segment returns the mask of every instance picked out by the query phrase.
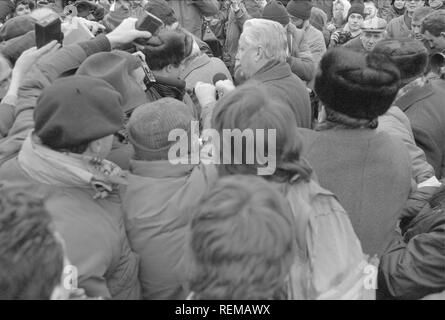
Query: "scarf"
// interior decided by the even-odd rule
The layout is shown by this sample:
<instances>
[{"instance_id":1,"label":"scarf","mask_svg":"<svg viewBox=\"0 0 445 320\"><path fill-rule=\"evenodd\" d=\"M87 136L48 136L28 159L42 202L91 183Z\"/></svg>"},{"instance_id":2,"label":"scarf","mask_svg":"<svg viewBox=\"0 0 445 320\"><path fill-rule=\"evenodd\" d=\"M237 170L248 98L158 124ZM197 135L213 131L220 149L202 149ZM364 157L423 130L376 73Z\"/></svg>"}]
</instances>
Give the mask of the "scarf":
<instances>
[{"instance_id":1,"label":"scarf","mask_svg":"<svg viewBox=\"0 0 445 320\"><path fill-rule=\"evenodd\" d=\"M109 161L95 157L70 153L62 153L52 150L45 146L39 143L38 138L31 134L25 140L19 153L18 160L20 167L33 179L40 183L63 187L93 188L96 192L93 199L106 198L111 192L116 192L120 184L127 184L125 173L116 165Z\"/></svg>"},{"instance_id":2,"label":"scarf","mask_svg":"<svg viewBox=\"0 0 445 320\"><path fill-rule=\"evenodd\" d=\"M154 83L150 85L152 86L148 89L151 89L157 92L162 98L169 97L176 99L176 100L183 101L186 92L185 91L173 86L171 86L157 82Z\"/></svg>"}]
</instances>

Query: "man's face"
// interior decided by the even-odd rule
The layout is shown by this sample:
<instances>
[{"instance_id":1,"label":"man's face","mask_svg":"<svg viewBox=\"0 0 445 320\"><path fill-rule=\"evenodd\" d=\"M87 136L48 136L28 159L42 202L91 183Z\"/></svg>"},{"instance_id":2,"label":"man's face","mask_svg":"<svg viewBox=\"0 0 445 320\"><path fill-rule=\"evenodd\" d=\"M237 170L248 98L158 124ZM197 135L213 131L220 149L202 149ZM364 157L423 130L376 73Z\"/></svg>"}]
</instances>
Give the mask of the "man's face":
<instances>
[{"instance_id":1,"label":"man's face","mask_svg":"<svg viewBox=\"0 0 445 320\"><path fill-rule=\"evenodd\" d=\"M343 3L339 2L337 2L334 6L333 11L333 15L336 19L340 19L343 20L344 14L344 7Z\"/></svg>"},{"instance_id":2,"label":"man's face","mask_svg":"<svg viewBox=\"0 0 445 320\"><path fill-rule=\"evenodd\" d=\"M364 20L361 14L353 13L349 16L348 21L348 23L351 31L356 31L360 29L362 25Z\"/></svg>"},{"instance_id":3,"label":"man's face","mask_svg":"<svg viewBox=\"0 0 445 320\"><path fill-rule=\"evenodd\" d=\"M398 9L403 9L405 6L405 0L395 0L394 3L394 7Z\"/></svg>"},{"instance_id":4,"label":"man's face","mask_svg":"<svg viewBox=\"0 0 445 320\"><path fill-rule=\"evenodd\" d=\"M117 0L115 6L115 11L125 12L129 12L131 7L131 4L129 0Z\"/></svg>"},{"instance_id":5,"label":"man's face","mask_svg":"<svg viewBox=\"0 0 445 320\"><path fill-rule=\"evenodd\" d=\"M374 3L372 2L366 2L365 4L364 2L365 10L364 10L366 17L366 19L370 19L374 18L377 14L377 9Z\"/></svg>"},{"instance_id":6,"label":"man's face","mask_svg":"<svg viewBox=\"0 0 445 320\"><path fill-rule=\"evenodd\" d=\"M373 50L377 43L384 39L385 32L366 32L366 31L362 33L361 38L363 46L367 52L369 52Z\"/></svg>"},{"instance_id":7,"label":"man's face","mask_svg":"<svg viewBox=\"0 0 445 320\"><path fill-rule=\"evenodd\" d=\"M424 1L420 0L406 0L405 4L406 8L406 9L409 13L413 13L416 9L424 6Z\"/></svg>"},{"instance_id":8,"label":"man's face","mask_svg":"<svg viewBox=\"0 0 445 320\"><path fill-rule=\"evenodd\" d=\"M304 20L303 19L292 16L290 16L291 23L295 25L296 27L300 29L304 29L305 25L306 25Z\"/></svg>"},{"instance_id":9,"label":"man's face","mask_svg":"<svg viewBox=\"0 0 445 320\"><path fill-rule=\"evenodd\" d=\"M430 0L429 3L430 7L434 8L432 9L437 9L441 7L443 4L444 0Z\"/></svg>"},{"instance_id":10,"label":"man's face","mask_svg":"<svg viewBox=\"0 0 445 320\"><path fill-rule=\"evenodd\" d=\"M423 36L421 32L421 28L422 24L421 21L416 21L412 20L411 26L411 30L412 36L416 39L421 41L423 38Z\"/></svg>"},{"instance_id":11,"label":"man's face","mask_svg":"<svg viewBox=\"0 0 445 320\"><path fill-rule=\"evenodd\" d=\"M16 7L16 11L15 12L17 16L21 16L29 14L31 11L28 4L20 4Z\"/></svg>"},{"instance_id":12,"label":"man's face","mask_svg":"<svg viewBox=\"0 0 445 320\"><path fill-rule=\"evenodd\" d=\"M257 71L256 64L257 57L259 48L253 46L249 44L246 40L246 34L244 31L241 35L239 42L239 46L238 51L236 57L236 66L240 67L243 74L248 78L249 78Z\"/></svg>"},{"instance_id":13,"label":"man's face","mask_svg":"<svg viewBox=\"0 0 445 320\"><path fill-rule=\"evenodd\" d=\"M426 32L423 35L424 39L428 42L429 45L431 50L434 49L441 51L444 51L445 49L445 32L442 32L437 38L428 31L424 31Z\"/></svg>"}]
</instances>

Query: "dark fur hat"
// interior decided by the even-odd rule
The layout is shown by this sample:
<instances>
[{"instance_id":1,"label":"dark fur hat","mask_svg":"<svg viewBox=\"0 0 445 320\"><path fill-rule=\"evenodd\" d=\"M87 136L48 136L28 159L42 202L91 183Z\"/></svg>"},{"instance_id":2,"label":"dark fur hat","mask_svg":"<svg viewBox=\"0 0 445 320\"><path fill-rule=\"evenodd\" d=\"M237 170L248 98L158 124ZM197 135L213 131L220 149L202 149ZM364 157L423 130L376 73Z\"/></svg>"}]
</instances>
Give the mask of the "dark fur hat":
<instances>
[{"instance_id":1,"label":"dark fur hat","mask_svg":"<svg viewBox=\"0 0 445 320\"><path fill-rule=\"evenodd\" d=\"M364 55L360 53L342 48L336 48L327 52L321 61L320 66L320 70L315 79L315 90L318 96L324 105L330 109L357 119L367 119L372 120L385 113L391 105L400 87L400 74L396 66L385 55L373 54Z\"/></svg>"},{"instance_id":2,"label":"dark fur hat","mask_svg":"<svg viewBox=\"0 0 445 320\"><path fill-rule=\"evenodd\" d=\"M374 49L373 52L383 54L391 58L396 65L400 69L402 83L403 81L422 76L427 68L428 62L428 52L425 46L418 40L410 38L403 39L389 39L379 42Z\"/></svg>"}]
</instances>

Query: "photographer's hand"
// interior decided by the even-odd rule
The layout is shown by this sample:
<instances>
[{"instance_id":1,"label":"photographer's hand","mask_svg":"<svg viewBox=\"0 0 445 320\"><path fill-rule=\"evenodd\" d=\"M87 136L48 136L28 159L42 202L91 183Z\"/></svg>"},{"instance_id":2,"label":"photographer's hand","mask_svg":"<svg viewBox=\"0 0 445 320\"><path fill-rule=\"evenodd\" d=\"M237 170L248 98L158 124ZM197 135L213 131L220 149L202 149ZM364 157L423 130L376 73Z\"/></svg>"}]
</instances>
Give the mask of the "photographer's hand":
<instances>
[{"instance_id":1,"label":"photographer's hand","mask_svg":"<svg viewBox=\"0 0 445 320\"><path fill-rule=\"evenodd\" d=\"M136 22L139 20L135 18L126 18L118 27L108 34L106 36L110 42L112 49L120 45L132 42L133 41L138 38L145 38L147 39L153 36L149 31L141 31L136 29Z\"/></svg>"}]
</instances>

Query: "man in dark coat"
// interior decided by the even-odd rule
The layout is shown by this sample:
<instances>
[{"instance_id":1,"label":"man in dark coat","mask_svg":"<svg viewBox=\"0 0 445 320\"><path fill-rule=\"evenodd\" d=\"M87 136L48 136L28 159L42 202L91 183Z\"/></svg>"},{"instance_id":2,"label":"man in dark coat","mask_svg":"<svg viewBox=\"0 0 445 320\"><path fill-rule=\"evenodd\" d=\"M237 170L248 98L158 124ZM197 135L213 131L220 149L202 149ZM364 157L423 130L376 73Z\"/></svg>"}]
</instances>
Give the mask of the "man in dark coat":
<instances>
[{"instance_id":1,"label":"man in dark coat","mask_svg":"<svg viewBox=\"0 0 445 320\"><path fill-rule=\"evenodd\" d=\"M311 128L312 115L309 94L302 80L292 73L290 66L286 63L287 57L287 38L285 28L279 23L274 21L262 19L250 19L244 25L244 29L240 39L238 53L236 57L235 78L242 79L251 79L259 81L263 83L267 86L270 96L275 100L280 102L285 105L289 106L294 113L299 127L307 128Z\"/></svg>"},{"instance_id":2,"label":"man in dark coat","mask_svg":"<svg viewBox=\"0 0 445 320\"><path fill-rule=\"evenodd\" d=\"M445 176L445 110L443 107L443 101L445 101L445 88L436 83L425 80L424 75L428 62L428 54L427 50L422 43L414 39L390 39L382 41L376 45L374 52L386 54L391 57L397 65L401 73L402 86L393 104L403 110L410 120L417 145L424 150L428 162L434 167L437 178L440 179Z\"/></svg>"},{"instance_id":3,"label":"man in dark coat","mask_svg":"<svg viewBox=\"0 0 445 320\"><path fill-rule=\"evenodd\" d=\"M419 299L432 294L441 292L445 290L445 195L443 186L424 208L411 222L401 235L395 238L391 243L381 259L379 267L377 299Z\"/></svg>"}]
</instances>

